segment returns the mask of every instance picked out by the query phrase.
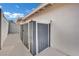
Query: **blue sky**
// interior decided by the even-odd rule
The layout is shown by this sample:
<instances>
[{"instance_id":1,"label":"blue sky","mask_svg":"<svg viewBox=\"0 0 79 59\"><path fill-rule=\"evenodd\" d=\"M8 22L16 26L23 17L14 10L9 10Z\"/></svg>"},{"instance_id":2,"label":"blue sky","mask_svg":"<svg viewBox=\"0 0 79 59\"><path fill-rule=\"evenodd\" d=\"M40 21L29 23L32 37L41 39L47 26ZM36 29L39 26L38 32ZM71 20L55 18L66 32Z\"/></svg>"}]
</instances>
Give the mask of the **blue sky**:
<instances>
[{"instance_id":1,"label":"blue sky","mask_svg":"<svg viewBox=\"0 0 79 59\"><path fill-rule=\"evenodd\" d=\"M2 8L2 10L5 16L8 20L16 20L18 16L19 17L22 17L30 13L41 4L37 3L0 3L0 8Z\"/></svg>"}]
</instances>

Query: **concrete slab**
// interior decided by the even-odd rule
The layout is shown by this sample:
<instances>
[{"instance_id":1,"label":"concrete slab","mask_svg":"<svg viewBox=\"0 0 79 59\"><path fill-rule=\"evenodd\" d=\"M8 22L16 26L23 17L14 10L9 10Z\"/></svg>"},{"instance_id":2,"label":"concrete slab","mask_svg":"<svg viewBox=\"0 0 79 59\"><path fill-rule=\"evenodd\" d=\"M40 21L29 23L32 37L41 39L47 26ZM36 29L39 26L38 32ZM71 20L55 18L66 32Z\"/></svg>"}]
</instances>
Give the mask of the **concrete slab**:
<instances>
[{"instance_id":1,"label":"concrete slab","mask_svg":"<svg viewBox=\"0 0 79 59\"><path fill-rule=\"evenodd\" d=\"M4 49L0 50L0 56L32 56L32 55L28 50L23 44L21 40L20 41L20 37L18 33L12 33L11 35L10 33L4 43L3 48ZM49 48L48 48L44 50L37 55L35 56L66 56L66 54L62 53L62 52L57 50L57 49L51 47Z\"/></svg>"},{"instance_id":2,"label":"concrete slab","mask_svg":"<svg viewBox=\"0 0 79 59\"><path fill-rule=\"evenodd\" d=\"M20 37L18 33L13 33L15 34L9 34L7 38L4 43L3 48L4 49L0 50L0 55L3 56L32 56L32 55L28 50L23 44L20 39Z\"/></svg>"},{"instance_id":3,"label":"concrete slab","mask_svg":"<svg viewBox=\"0 0 79 59\"><path fill-rule=\"evenodd\" d=\"M65 54L61 52L54 48L50 47L51 48L48 48L44 50L37 55L35 56L67 56Z\"/></svg>"}]
</instances>

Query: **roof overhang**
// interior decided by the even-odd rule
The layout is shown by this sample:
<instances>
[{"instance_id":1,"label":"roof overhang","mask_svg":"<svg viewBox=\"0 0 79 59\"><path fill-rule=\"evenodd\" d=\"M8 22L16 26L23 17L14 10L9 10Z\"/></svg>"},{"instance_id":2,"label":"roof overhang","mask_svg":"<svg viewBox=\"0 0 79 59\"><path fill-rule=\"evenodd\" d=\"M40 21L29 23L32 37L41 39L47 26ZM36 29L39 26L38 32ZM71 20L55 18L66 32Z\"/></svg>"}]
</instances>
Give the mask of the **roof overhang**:
<instances>
[{"instance_id":1,"label":"roof overhang","mask_svg":"<svg viewBox=\"0 0 79 59\"><path fill-rule=\"evenodd\" d=\"M25 16L20 20L15 21L17 22L15 23L20 24L29 23L27 22L31 21L33 20L28 20L28 18L35 14L37 12L41 9L48 5L49 5L49 3L45 3L43 4L39 4L41 5L29 14Z\"/></svg>"}]
</instances>

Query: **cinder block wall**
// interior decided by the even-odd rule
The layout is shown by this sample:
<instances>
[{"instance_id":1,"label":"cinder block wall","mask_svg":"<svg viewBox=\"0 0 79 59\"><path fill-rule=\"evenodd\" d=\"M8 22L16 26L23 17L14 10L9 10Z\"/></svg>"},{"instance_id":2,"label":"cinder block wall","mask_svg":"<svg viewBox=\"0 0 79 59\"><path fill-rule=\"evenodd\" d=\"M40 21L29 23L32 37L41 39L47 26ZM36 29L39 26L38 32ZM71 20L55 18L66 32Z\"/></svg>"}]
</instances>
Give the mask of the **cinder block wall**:
<instances>
[{"instance_id":1,"label":"cinder block wall","mask_svg":"<svg viewBox=\"0 0 79 59\"><path fill-rule=\"evenodd\" d=\"M9 21L9 33L19 33L20 31L20 26L13 22Z\"/></svg>"}]
</instances>

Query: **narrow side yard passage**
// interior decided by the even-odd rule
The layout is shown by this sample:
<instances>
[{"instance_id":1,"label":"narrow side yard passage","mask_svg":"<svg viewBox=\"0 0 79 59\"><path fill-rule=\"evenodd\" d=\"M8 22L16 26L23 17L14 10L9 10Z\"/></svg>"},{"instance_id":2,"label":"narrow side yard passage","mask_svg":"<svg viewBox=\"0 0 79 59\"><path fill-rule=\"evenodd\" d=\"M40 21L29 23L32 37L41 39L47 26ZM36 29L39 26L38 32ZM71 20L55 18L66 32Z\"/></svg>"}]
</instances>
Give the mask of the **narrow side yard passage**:
<instances>
[{"instance_id":1,"label":"narrow side yard passage","mask_svg":"<svg viewBox=\"0 0 79 59\"><path fill-rule=\"evenodd\" d=\"M10 33L4 43L2 50L0 50L0 56L32 56L32 55L28 50L23 44L20 39L20 37L18 33L11 33L11 35ZM44 50L35 56L66 56L66 54L62 53L62 52L55 49L55 48L49 47L51 48L48 48Z\"/></svg>"},{"instance_id":2,"label":"narrow side yard passage","mask_svg":"<svg viewBox=\"0 0 79 59\"><path fill-rule=\"evenodd\" d=\"M4 49L0 50L0 55L5 56L31 56L31 54L28 50L22 43L21 41L18 33L12 33L14 34L9 34L7 38L4 43L3 48Z\"/></svg>"}]
</instances>

